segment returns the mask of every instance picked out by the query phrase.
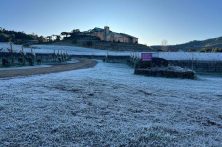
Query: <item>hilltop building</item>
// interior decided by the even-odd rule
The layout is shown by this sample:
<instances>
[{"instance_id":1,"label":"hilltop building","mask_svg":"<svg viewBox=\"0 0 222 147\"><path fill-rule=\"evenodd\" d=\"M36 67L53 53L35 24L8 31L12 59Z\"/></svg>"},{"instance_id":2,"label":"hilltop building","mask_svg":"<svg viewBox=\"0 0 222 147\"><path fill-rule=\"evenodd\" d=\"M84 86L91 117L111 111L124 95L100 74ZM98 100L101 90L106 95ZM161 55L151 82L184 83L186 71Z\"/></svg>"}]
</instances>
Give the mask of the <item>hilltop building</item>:
<instances>
[{"instance_id":1,"label":"hilltop building","mask_svg":"<svg viewBox=\"0 0 222 147\"><path fill-rule=\"evenodd\" d=\"M138 38L131 36L127 34L121 33L112 32L107 25L106 27L105 25L104 29L100 28L95 28L89 31L89 33L91 36L95 36L99 38L99 39L103 41L116 42L126 43L137 44L138 42Z\"/></svg>"}]
</instances>

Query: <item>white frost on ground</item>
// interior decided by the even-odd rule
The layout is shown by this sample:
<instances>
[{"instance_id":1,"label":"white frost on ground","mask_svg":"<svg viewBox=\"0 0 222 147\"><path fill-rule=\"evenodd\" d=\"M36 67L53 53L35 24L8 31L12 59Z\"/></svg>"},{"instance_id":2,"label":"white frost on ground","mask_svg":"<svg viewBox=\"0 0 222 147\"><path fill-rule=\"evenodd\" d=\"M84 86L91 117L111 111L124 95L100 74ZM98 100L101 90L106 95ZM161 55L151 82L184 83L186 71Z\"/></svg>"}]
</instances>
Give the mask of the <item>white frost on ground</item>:
<instances>
[{"instance_id":1,"label":"white frost on ground","mask_svg":"<svg viewBox=\"0 0 222 147\"><path fill-rule=\"evenodd\" d=\"M222 61L222 53L208 53L192 52L161 52L157 54L159 57L164 58L168 60L194 60L195 62L195 60L199 61L197 60L208 61Z\"/></svg>"},{"instance_id":2,"label":"white frost on ground","mask_svg":"<svg viewBox=\"0 0 222 147\"><path fill-rule=\"evenodd\" d=\"M198 80L187 80L146 77L133 75L133 70L125 65L121 64L99 63L95 68L36 76L31 77L0 80L0 146L69 146L128 146L222 146L222 77L200 76Z\"/></svg>"},{"instance_id":3,"label":"white frost on ground","mask_svg":"<svg viewBox=\"0 0 222 147\"><path fill-rule=\"evenodd\" d=\"M131 55L135 55L139 57L142 55L140 55L141 53L140 52L136 52L134 53L130 51L110 51L97 49L93 49L80 47L71 46L51 45L35 45L31 46L33 47L32 51L35 53L59 53L66 53L66 52L71 55L116 55L114 56L126 55L130 56ZM156 57L160 57L169 60L191 60L214 61L222 61L222 53L208 53L190 52L155 52L154 55ZM0 43L0 49L3 48L5 52L6 50L7 52L7 48L10 48L10 45L7 43ZM20 51L22 47L19 45L13 45L13 49L15 52L19 52ZM27 53L31 52L31 48L24 48L24 51Z\"/></svg>"},{"instance_id":4,"label":"white frost on ground","mask_svg":"<svg viewBox=\"0 0 222 147\"><path fill-rule=\"evenodd\" d=\"M67 51L69 54L74 55L114 55L118 56L122 55L126 55L130 56L131 55L135 55L139 57L141 57L141 52L135 52L135 53L131 51L111 51L95 49L85 48L81 47L67 46L49 45L35 45L36 49L33 51L38 52L43 52L48 53L46 52L53 53L55 49L56 53L59 50ZM154 52L154 57L158 57L163 58L169 60L191 60L214 61L222 61L222 53L209 53L191 52Z\"/></svg>"},{"instance_id":5,"label":"white frost on ground","mask_svg":"<svg viewBox=\"0 0 222 147\"><path fill-rule=\"evenodd\" d=\"M50 67L53 65L37 65L33 66L24 66L18 67L20 66L16 67L8 67L4 68L2 67L1 66L0 71L11 70L23 69L27 69L40 68Z\"/></svg>"}]
</instances>

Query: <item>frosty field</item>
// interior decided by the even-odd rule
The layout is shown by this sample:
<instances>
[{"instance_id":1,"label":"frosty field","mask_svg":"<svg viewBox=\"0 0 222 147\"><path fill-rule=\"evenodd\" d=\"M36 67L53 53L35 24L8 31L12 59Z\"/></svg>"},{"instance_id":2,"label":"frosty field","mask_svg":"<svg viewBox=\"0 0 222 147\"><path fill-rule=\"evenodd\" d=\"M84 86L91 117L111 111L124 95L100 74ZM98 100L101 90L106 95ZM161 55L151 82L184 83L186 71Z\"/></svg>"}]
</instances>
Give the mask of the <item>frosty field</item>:
<instances>
[{"instance_id":1,"label":"frosty field","mask_svg":"<svg viewBox=\"0 0 222 147\"><path fill-rule=\"evenodd\" d=\"M142 145L153 146L222 146L222 77L204 76L199 76L198 80L189 80L145 77L133 75L133 70L124 64L112 64L99 62L97 66L94 68L37 76L8 79L0 79L0 146L88 146L144 146Z\"/></svg>"},{"instance_id":2,"label":"frosty field","mask_svg":"<svg viewBox=\"0 0 222 147\"><path fill-rule=\"evenodd\" d=\"M139 57L141 52L123 51L111 51L96 49L87 48L74 46L51 45L50 45L33 45L32 48L24 48L24 52L26 53L30 53L32 49L33 53L36 53L61 53L66 53L66 52L70 55L110 55L119 56L123 55L128 56L133 55L133 54ZM154 52L153 56L163 58L169 60L189 60L214 61L222 61L222 53L211 53L191 52ZM7 52L7 48L11 48L10 47L9 43L0 43L0 49L4 49L1 51ZM21 45L14 45L13 43L12 47L14 52L18 52L21 51L22 47Z\"/></svg>"}]
</instances>

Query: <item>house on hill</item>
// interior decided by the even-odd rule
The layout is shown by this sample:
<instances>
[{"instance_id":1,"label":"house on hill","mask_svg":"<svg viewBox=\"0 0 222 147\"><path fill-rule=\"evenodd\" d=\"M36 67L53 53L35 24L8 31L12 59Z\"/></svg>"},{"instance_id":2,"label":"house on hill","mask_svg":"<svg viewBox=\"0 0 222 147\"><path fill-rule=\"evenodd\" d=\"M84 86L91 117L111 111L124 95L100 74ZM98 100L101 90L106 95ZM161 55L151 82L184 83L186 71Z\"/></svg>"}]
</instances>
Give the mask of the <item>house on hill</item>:
<instances>
[{"instance_id":1,"label":"house on hill","mask_svg":"<svg viewBox=\"0 0 222 147\"><path fill-rule=\"evenodd\" d=\"M118 33L110 31L109 27L107 26L105 26L104 29L100 28L95 28L89 31L89 35L99 37L97 38L101 38L99 39L103 41L118 42L125 43L137 44L138 42L138 38L131 36L127 34L122 33Z\"/></svg>"}]
</instances>

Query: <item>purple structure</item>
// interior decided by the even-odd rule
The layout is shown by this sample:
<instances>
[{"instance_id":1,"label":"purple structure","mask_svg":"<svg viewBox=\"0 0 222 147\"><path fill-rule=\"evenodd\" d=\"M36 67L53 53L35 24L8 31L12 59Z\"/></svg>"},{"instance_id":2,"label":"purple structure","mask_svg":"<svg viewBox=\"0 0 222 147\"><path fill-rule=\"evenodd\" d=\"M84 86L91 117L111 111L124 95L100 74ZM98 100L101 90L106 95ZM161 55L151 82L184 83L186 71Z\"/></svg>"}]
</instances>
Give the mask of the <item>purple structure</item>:
<instances>
[{"instance_id":1,"label":"purple structure","mask_svg":"<svg viewBox=\"0 0 222 147\"><path fill-rule=\"evenodd\" d=\"M141 53L141 57L142 61L152 61L152 53Z\"/></svg>"}]
</instances>

